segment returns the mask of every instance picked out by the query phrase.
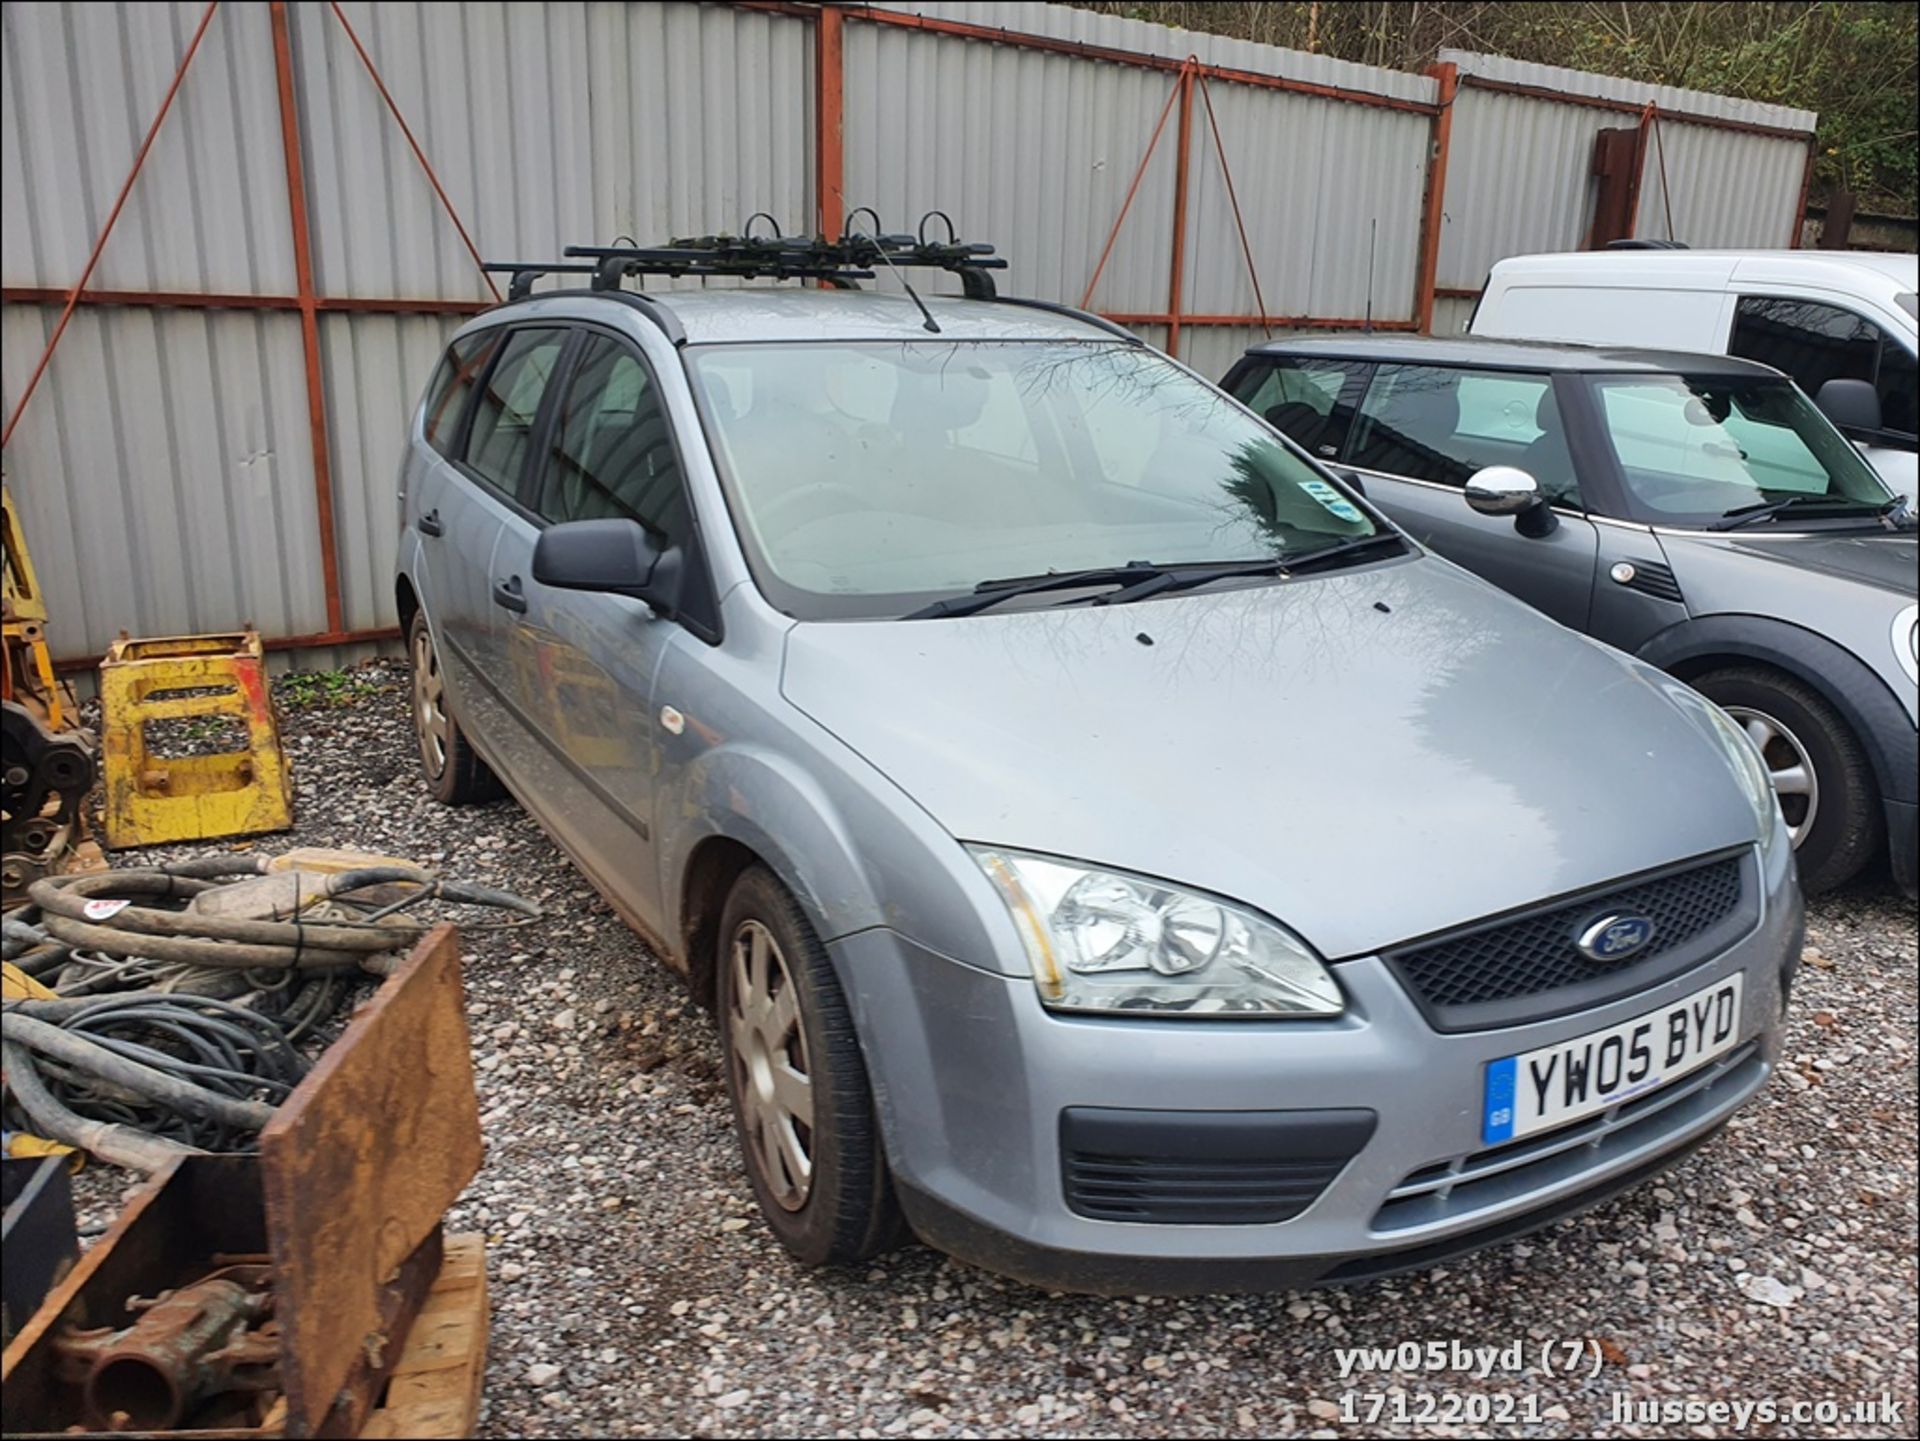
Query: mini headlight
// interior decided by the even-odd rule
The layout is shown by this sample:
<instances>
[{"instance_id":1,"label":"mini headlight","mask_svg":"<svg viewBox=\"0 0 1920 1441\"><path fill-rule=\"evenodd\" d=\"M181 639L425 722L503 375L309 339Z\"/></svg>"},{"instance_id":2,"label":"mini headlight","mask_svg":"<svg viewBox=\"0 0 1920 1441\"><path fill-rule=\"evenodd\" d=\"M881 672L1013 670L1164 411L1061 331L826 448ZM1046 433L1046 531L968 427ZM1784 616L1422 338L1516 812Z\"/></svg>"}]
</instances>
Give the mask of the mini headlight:
<instances>
[{"instance_id":1,"label":"mini headlight","mask_svg":"<svg viewBox=\"0 0 1920 1441\"><path fill-rule=\"evenodd\" d=\"M1251 1018L1334 1016L1344 1009L1339 987L1323 964L1300 939L1256 913L1217 898L1147 878L1000 848L969 846L969 850L1002 895L1022 936L1042 1002L1054 1010Z\"/></svg>"},{"instance_id":2,"label":"mini headlight","mask_svg":"<svg viewBox=\"0 0 1920 1441\"><path fill-rule=\"evenodd\" d=\"M1895 616L1891 630L1891 639L1897 662L1910 682L1920 684L1920 607L1908 606Z\"/></svg>"},{"instance_id":3,"label":"mini headlight","mask_svg":"<svg viewBox=\"0 0 1920 1441\"><path fill-rule=\"evenodd\" d=\"M1762 852L1770 852L1777 838L1786 834L1785 824L1766 764L1742 727L1719 706L1703 699L1703 708L1727 754L1729 763L1754 809Z\"/></svg>"}]
</instances>

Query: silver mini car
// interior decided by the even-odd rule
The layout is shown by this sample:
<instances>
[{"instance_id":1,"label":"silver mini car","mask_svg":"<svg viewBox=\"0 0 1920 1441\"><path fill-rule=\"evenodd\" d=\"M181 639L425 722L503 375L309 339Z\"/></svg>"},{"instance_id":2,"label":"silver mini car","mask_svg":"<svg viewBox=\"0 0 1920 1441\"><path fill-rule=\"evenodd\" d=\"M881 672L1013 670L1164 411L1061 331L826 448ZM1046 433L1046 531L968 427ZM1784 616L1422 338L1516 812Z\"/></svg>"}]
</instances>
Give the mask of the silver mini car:
<instances>
[{"instance_id":1,"label":"silver mini car","mask_svg":"<svg viewBox=\"0 0 1920 1441\"><path fill-rule=\"evenodd\" d=\"M1214 386L1096 317L999 298L970 261L888 240L884 262L959 270L967 298L769 287L639 294L618 284L651 253L607 252L593 289L520 296L460 330L409 425L396 596L409 639L420 755L429 786L449 804L510 790L716 1017L747 1175L772 1231L803 1262L850 1262L911 1231L959 1257L1060 1290L1200 1292L1371 1278L1521 1233L1635 1183L1702 1143L1767 1080L1803 925L1789 838L1764 767L1740 727L1680 682L1558 625L1426 550ZM844 281L845 247L778 272Z\"/></svg>"}]
</instances>

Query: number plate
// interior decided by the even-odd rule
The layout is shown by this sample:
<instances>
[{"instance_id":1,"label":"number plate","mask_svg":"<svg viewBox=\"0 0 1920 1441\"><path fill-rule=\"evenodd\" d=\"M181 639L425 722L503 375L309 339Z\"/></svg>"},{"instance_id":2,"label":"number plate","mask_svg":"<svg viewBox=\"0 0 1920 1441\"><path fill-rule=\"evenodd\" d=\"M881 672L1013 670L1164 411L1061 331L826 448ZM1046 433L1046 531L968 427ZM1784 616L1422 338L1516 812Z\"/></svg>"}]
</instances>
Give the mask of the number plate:
<instances>
[{"instance_id":1,"label":"number plate","mask_svg":"<svg viewBox=\"0 0 1920 1441\"><path fill-rule=\"evenodd\" d=\"M1662 1009L1600 1031L1488 1063L1485 1076L1482 1140L1491 1146L1578 1121L1685 1075L1732 1048L1738 1041L1743 975L1737 972Z\"/></svg>"}]
</instances>

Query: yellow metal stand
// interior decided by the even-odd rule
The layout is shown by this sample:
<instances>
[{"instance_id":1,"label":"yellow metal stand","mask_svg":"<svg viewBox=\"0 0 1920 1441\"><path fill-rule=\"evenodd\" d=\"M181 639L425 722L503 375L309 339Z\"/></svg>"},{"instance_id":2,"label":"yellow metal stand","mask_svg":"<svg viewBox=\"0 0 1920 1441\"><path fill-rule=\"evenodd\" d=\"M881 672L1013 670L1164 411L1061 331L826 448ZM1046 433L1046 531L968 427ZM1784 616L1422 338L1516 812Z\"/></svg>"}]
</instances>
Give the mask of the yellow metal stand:
<instances>
[{"instance_id":1,"label":"yellow metal stand","mask_svg":"<svg viewBox=\"0 0 1920 1441\"><path fill-rule=\"evenodd\" d=\"M112 848L283 830L291 826L291 786L268 690L262 644L256 631L144 640L120 638L100 666L106 838ZM236 718L248 734L245 750L164 758L151 755L145 727L151 722L224 718Z\"/></svg>"}]
</instances>

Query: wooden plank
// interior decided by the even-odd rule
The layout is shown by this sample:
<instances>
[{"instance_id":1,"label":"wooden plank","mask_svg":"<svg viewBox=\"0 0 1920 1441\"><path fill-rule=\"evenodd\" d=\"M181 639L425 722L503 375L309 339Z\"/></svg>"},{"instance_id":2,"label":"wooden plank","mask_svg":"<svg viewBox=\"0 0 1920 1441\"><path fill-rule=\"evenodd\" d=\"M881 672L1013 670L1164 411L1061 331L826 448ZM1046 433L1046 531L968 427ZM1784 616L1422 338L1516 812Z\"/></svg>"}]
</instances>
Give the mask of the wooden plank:
<instances>
[{"instance_id":1,"label":"wooden plank","mask_svg":"<svg viewBox=\"0 0 1920 1441\"><path fill-rule=\"evenodd\" d=\"M391 1373L384 1403L370 1415L360 1434L366 1438L425 1438L429 1441L468 1437L474 1434L485 1368L489 1328L483 1237L471 1234L447 1238L441 1271Z\"/></svg>"},{"instance_id":2,"label":"wooden plank","mask_svg":"<svg viewBox=\"0 0 1920 1441\"><path fill-rule=\"evenodd\" d=\"M482 1152L455 928L443 923L426 936L296 1089L261 1135L261 1172L285 1343L283 1367L289 1436L356 1434L373 1406L379 1381L396 1360L396 1346L439 1269L439 1254L423 1263L420 1248L438 1233L439 1220L477 1170Z\"/></svg>"}]
</instances>

